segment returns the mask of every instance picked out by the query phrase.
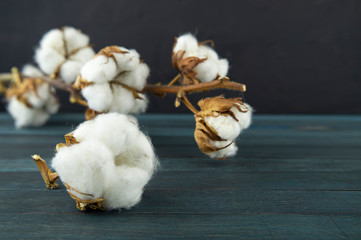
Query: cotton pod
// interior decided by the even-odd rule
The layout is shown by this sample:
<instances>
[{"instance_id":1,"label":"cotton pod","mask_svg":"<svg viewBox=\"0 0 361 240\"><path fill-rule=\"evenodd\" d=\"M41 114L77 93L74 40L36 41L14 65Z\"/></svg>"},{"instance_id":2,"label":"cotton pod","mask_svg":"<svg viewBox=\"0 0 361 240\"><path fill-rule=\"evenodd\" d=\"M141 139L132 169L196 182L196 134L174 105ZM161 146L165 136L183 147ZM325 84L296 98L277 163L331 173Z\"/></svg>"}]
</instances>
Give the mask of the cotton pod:
<instances>
[{"instance_id":1,"label":"cotton pod","mask_svg":"<svg viewBox=\"0 0 361 240\"><path fill-rule=\"evenodd\" d=\"M73 83L78 75L83 64L93 57L95 53L89 43L89 37L73 27L66 26L59 29L52 29L43 36L40 42L40 45L36 51L35 56L35 60L43 72L49 75L58 76L67 83Z\"/></svg>"},{"instance_id":2,"label":"cotton pod","mask_svg":"<svg viewBox=\"0 0 361 240\"><path fill-rule=\"evenodd\" d=\"M46 123L51 114L55 114L58 110L59 104L55 94L55 89L39 78L36 78L43 76L42 71L31 65L25 65L22 71L23 75L28 77L23 78L20 83L14 83L6 92L6 97L9 103L7 108L9 113L10 113L15 121L15 125L17 128L21 128L29 126L40 126Z\"/></svg>"},{"instance_id":3,"label":"cotton pod","mask_svg":"<svg viewBox=\"0 0 361 240\"><path fill-rule=\"evenodd\" d=\"M235 143L236 139L242 131L251 125L252 110L251 106L241 101L241 98L232 98L228 99L221 96L210 98L206 98L199 101L198 104L201 110L195 114L196 126L194 136L200 150L211 158L224 160L224 159L235 155L238 149Z\"/></svg>"},{"instance_id":4,"label":"cotton pod","mask_svg":"<svg viewBox=\"0 0 361 240\"><path fill-rule=\"evenodd\" d=\"M65 135L66 140L66 144L58 144L56 154L52 161L52 166L57 172L61 180L67 187L68 193L77 201L79 210L86 210L85 206L94 207L91 203L97 202L101 201L101 206L108 210L125 208L128 209L137 204L140 200L145 186L151 178L158 165L158 161L155 155L151 140L139 130L138 126L133 120L125 115L117 113L99 114L92 120L87 121L79 125L74 131L69 134Z\"/></svg>"},{"instance_id":5,"label":"cotton pod","mask_svg":"<svg viewBox=\"0 0 361 240\"><path fill-rule=\"evenodd\" d=\"M95 57L90 60L81 68L80 73L74 85L81 93L87 102L90 109L96 112L116 112L126 114L132 114L141 113L145 111L147 107L148 101L147 97L141 92L146 84L146 80L149 75L149 67L141 60L137 51L133 49L127 49L123 47L115 46L110 46L101 50Z\"/></svg>"},{"instance_id":6,"label":"cotton pod","mask_svg":"<svg viewBox=\"0 0 361 240\"><path fill-rule=\"evenodd\" d=\"M229 65L227 59L220 59L217 53L210 47L204 44L204 42L198 42L195 36L189 33L176 38L175 43L173 48L172 63L175 68L181 73L182 77L182 84L185 85L193 84L201 82L209 82L219 78L227 75Z\"/></svg>"}]
</instances>

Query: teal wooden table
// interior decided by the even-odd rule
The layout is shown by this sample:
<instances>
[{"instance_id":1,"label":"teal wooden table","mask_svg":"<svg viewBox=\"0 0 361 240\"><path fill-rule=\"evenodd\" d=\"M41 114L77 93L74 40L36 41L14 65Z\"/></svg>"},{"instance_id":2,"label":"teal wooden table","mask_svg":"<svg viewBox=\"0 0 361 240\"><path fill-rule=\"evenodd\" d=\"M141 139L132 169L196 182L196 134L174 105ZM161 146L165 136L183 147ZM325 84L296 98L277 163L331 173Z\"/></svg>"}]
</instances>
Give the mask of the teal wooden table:
<instances>
[{"instance_id":1,"label":"teal wooden table","mask_svg":"<svg viewBox=\"0 0 361 240\"><path fill-rule=\"evenodd\" d=\"M194 121L192 115L144 115L139 117L141 128L151 136L162 166L147 187L140 204L128 211L116 212L79 212L63 186L56 190L47 190L30 155L38 153L49 162L53 156L55 144L63 141L63 135L73 130L83 119L82 115L63 114L54 116L46 126L36 129L15 130L9 115L1 114L0 122L0 239L14 238L19 239L169 239L184 237L188 239L339 239L361 239L361 116L255 116L253 126L238 139L239 152L236 157L223 161L209 159L199 151L193 139Z\"/></svg>"}]
</instances>

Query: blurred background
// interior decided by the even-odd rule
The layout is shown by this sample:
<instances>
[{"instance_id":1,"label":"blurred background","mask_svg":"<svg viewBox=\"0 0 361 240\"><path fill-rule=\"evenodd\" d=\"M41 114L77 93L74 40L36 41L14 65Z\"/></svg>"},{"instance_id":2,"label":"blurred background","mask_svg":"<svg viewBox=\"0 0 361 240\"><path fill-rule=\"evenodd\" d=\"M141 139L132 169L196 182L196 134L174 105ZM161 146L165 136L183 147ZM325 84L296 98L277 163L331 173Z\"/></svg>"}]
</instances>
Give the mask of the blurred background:
<instances>
[{"instance_id":1,"label":"blurred background","mask_svg":"<svg viewBox=\"0 0 361 240\"><path fill-rule=\"evenodd\" d=\"M117 45L136 49L151 69L149 83L168 83L177 73L172 67L170 62L174 37L189 32L195 34L200 41L210 39L214 40L216 50L220 56L229 60L230 64L229 77L233 80L247 85L246 101L256 108L257 113L291 114L352 114L361 113L361 0L299 0L295 1L267 0L225 0L221 1L191 0L94 0L90 1L82 0L71 1L59 0L0 0L0 72L9 72L12 66L22 67L26 63L33 61L34 50L43 34L51 29L67 25L76 27L89 35L96 52L107 45ZM147 112L156 113L176 112L181 113L189 112L183 105L178 109L174 108L174 95L170 95L162 99L150 95L150 104ZM61 93L61 112L85 111L83 107L68 104L67 93ZM192 97L193 102L202 97L225 93L226 96L236 96L234 92L224 91L198 94ZM5 111L4 100L0 107L0 111Z\"/></svg>"}]
</instances>

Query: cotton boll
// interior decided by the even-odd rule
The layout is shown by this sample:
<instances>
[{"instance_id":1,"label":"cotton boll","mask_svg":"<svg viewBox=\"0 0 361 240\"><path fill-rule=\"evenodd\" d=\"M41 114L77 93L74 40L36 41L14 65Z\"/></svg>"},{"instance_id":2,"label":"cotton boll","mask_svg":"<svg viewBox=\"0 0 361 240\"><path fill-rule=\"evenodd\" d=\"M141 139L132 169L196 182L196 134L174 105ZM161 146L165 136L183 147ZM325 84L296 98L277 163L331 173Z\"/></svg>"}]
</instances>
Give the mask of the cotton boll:
<instances>
[{"instance_id":1,"label":"cotton boll","mask_svg":"<svg viewBox=\"0 0 361 240\"><path fill-rule=\"evenodd\" d=\"M140 201L144 187L150 179L157 165L157 160L150 139L140 132L137 124L132 123L126 115L115 113L99 114L95 119L82 123L72 133L78 143L73 144L69 146L60 148L52 161L52 166L58 173L62 181L70 186L68 191L83 200L103 198L102 206L108 209L113 209L130 208ZM84 194L91 194L94 196L88 196Z\"/></svg>"},{"instance_id":2,"label":"cotton boll","mask_svg":"<svg viewBox=\"0 0 361 240\"><path fill-rule=\"evenodd\" d=\"M204 118L208 125L214 129L219 137L223 138L221 139L231 140L235 139L240 134L241 130L239 123L234 119L230 116L228 115L226 116L220 115L217 117L206 117Z\"/></svg>"},{"instance_id":3,"label":"cotton boll","mask_svg":"<svg viewBox=\"0 0 361 240\"><path fill-rule=\"evenodd\" d=\"M85 47L87 48L83 48L78 51L70 56L69 57L70 60L72 60L80 62L83 64L92 58L95 54L94 50L90 47Z\"/></svg>"},{"instance_id":4,"label":"cotton boll","mask_svg":"<svg viewBox=\"0 0 361 240\"><path fill-rule=\"evenodd\" d=\"M114 157L111 151L101 142L94 139L86 140L76 144L66 147L60 148L52 161L52 166L58 173L62 181L78 191L82 193L94 195L94 199L102 197L105 183L104 175L106 175L113 166L113 159ZM75 192L71 192L75 195L82 199L86 196Z\"/></svg>"},{"instance_id":5,"label":"cotton boll","mask_svg":"<svg viewBox=\"0 0 361 240\"><path fill-rule=\"evenodd\" d=\"M210 60L208 60L204 62L197 65L194 69L197 73L195 77L202 82L209 82L215 80L218 74L218 69L217 65L214 61Z\"/></svg>"},{"instance_id":6,"label":"cotton boll","mask_svg":"<svg viewBox=\"0 0 361 240\"><path fill-rule=\"evenodd\" d=\"M112 85L113 95L113 100L111 105L110 106L109 111L112 112L124 113L125 114L130 112L134 107L135 103L135 99L133 94L130 90L126 89L121 86L114 84Z\"/></svg>"},{"instance_id":7,"label":"cotton boll","mask_svg":"<svg viewBox=\"0 0 361 240\"><path fill-rule=\"evenodd\" d=\"M109 108L112 103L113 99L113 94L111 89L108 83L106 83L108 82L90 85L85 88L81 91L82 94L86 100L90 108L96 111L101 112L108 111Z\"/></svg>"},{"instance_id":8,"label":"cotton boll","mask_svg":"<svg viewBox=\"0 0 361 240\"><path fill-rule=\"evenodd\" d=\"M223 149L210 153L206 154L210 157L216 159L222 159L233 156L236 154L238 149L235 143L231 143L231 141L211 141L211 144L219 148L221 148L226 146L229 144L230 144L229 146Z\"/></svg>"},{"instance_id":9,"label":"cotton boll","mask_svg":"<svg viewBox=\"0 0 361 240\"><path fill-rule=\"evenodd\" d=\"M51 48L40 48L36 50L35 59L42 71L46 73L46 74L50 74L54 73L59 66L66 60L65 57L55 50Z\"/></svg>"},{"instance_id":10,"label":"cotton boll","mask_svg":"<svg viewBox=\"0 0 361 240\"><path fill-rule=\"evenodd\" d=\"M18 101L16 97L12 97L10 100L8 107L8 111L11 115L15 121L15 126L18 128L22 128L28 126L38 126L42 125L48 120L49 116L47 113L39 110L29 108L24 104L22 102Z\"/></svg>"},{"instance_id":11,"label":"cotton boll","mask_svg":"<svg viewBox=\"0 0 361 240\"><path fill-rule=\"evenodd\" d=\"M79 73L82 66L82 63L77 61L69 60L65 62L61 65L60 72L59 72L61 79L62 79L67 83L71 83L75 81Z\"/></svg>"},{"instance_id":12,"label":"cotton boll","mask_svg":"<svg viewBox=\"0 0 361 240\"><path fill-rule=\"evenodd\" d=\"M45 83L41 84L37 84L36 87L36 93L33 91L29 91L25 93L26 98L30 105L36 108L41 108L46 102L49 97L49 84Z\"/></svg>"},{"instance_id":13,"label":"cotton boll","mask_svg":"<svg viewBox=\"0 0 361 240\"><path fill-rule=\"evenodd\" d=\"M113 59L112 58L108 58L104 56L97 56L89 61L82 67L80 72L81 76L89 82L103 83L108 81L114 78L117 74L117 68L115 63Z\"/></svg>"},{"instance_id":14,"label":"cotton boll","mask_svg":"<svg viewBox=\"0 0 361 240\"><path fill-rule=\"evenodd\" d=\"M52 49L56 51L61 55L64 56L65 54L64 42L63 33L60 29L53 29L46 33L42 38L40 42L40 48L43 49Z\"/></svg>"},{"instance_id":15,"label":"cotton boll","mask_svg":"<svg viewBox=\"0 0 361 240\"><path fill-rule=\"evenodd\" d=\"M22 71L21 71L23 75L31 77L41 77L45 75L36 67L30 64L26 64L22 69Z\"/></svg>"},{"instance_id":16,"label":"cotton boll","mask_svg":"<svg viewBox=\"0 0 361 240\"><path fill-rule=\"evenodd\" d=\"M196 52L198 49L198 42L197 40L192 34L188 33L189 34L185 34L179 37L178 38L176 43L173 49L173 52L184 51L191 54L194 52Z\"/></svg>"},{"instance_id":17,"label":"cotton boll","mask_svg":"<svg viewBox=\"0 0 361 240\"><path fill-rule=\"evenodd\" d=\"M100 141L108 147L113 153L113 154L117 155L136 142L139 134L138 126L129 121L127 116L115 113L110 113L108 114L102 114L98 116L92 121L87 121L83 123L74 131L73 136L78 140L76 141L81 141L94 138Z\"/></svg>"},{"instance_id":18,"label":"cotton boll","mask_svg":"<svg viewBox=\"0 0 361 240\"><path fill-rule=\"evenodd\" d=\"M68 53L69 53L77 49L85 46L89 44L89 37L84 34L80 33L82 32L72 27L65 27L63 28L64 38L65 40Z\"/></svg>"},{"instance_id":19,"label":"cotton boll","mask_svg":"<svg viewBox=\"0 0 361 240\"><path fill-rule=\"evenodd\" d=\"M135 102L133 107L130 111L129 113L134 114L144 113L146 111L149 101L146 95L142 94L137 94L143 99L135 99Z\"/></svg>"},{"instance_id":20,"label":"cotton boll","mask_svg":"<svg viewBox=\"0 0 361 240\"><path fill-rule=\"evenodd\" d=\"M150 178L150 175L146 172L142 170L137 168L133 168L125 166L117 166L107 177L107 186L104 190L104 207L108 209L117 209L124 208L128 209L135 205L141 200L141 196L143 192L143 188Z\"/></svg>"}]
</instances>

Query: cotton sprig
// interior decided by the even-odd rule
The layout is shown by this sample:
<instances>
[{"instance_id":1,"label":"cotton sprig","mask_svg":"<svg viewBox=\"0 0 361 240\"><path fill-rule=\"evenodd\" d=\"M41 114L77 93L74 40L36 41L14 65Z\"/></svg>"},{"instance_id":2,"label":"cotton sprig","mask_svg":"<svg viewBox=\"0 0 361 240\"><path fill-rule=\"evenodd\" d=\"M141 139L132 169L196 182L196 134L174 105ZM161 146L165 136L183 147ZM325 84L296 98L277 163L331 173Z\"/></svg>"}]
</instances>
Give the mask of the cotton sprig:
<instances>
[{"instance_id":1,"label":"cotton sprig","mask_svg":"<svg viewBox=\"0 0 361 240\"><path fill-rule=\"evenodd\" d=\"M228 71L229 65L227 59L220 59L217 53L210 47L204 44L204 42L198 42L196 38L191 34L187 33L175 39L175 43L173 49L172 61L172 65L179 71L182 77L181 84L186 85L193 84L201 82L209 82L222 77L226 76Z\"/></svg>"},{"instance_id":2,"label":"cotton sprig","mask_svg":"<svg viewBox=\"0 0 361 240\"><path fill-rule=\"evenodd\" d=\"M82 67L79 75L74 85L75 88L81 90L82 95L86 100L90 109L88 112L116 112L126 114L131 114L140 113L145 111L148 103L147 97L141 92L146 84L146 80L149 75L149 67L141 60L137 51L133 49L127 49L123 47L114 46L110 46L101 50L94 58L89 61Z\"/></svg>"},{"instance_id":3,"label":"cotton sprig","mask_svg":"<svg viewBox=\"0 0 361 240\"><path fill-rule=\"evenodd\" d=\"M53 29L46 33L41 40L39 48L36 51L35 60L43 72L54 77L59 77L67 83L71 83L75 81L78 74L79 74L80 70L84 63L93 57L95 53L89 43L89 37L73 27L66 26L59 29Z\"/></svg>"},{"instance_id":4,"label":"cotton sprig","mask_svg":"<svg viewBox=\"0 0 361 240\"><path fill-rule=\"evenodd\" d=\"M12 84L10 88L6 92L6 96L9 103L8 110L14 119L16 127L21 128L29 126L41 126L47 121L51 114L55 114L58 110L59 104L55 94L55 89L41 79L43 73L35 67L31 65L27 65L22 69L22 74L28 76L34 76L31 78L21 78L20 74L14 69L14 74L17 81Z\"/></svg>"},{"instance_id":5,"label":"cotton sprig","mask_svg":"<svg viewBox=\"0 0 361 240\"><path fill-rule=\"evenodd\" d=\"M52 161L52 167L56 170L57 176L47 169L45 162L37 155L33 156L41 171L45 181L49 187L54 186L54 180L58 175L66 187L70 196L76 200L78 209L84 211L88 207L95 209L103 207L108 210L125 208L128 209L137 204L140 200L145 186L151 178L158 165L158 161L155 155L152 144L149 138L140 131L136 122L124 115L116 113L98 115L95 119L87 121L79 125L76 130L65 136L66 143L57 144L57 153ZM53 175L49 178L49 173Z\"/></svg>"},{"instance_id":6,"label":"cotton sprig","mask_svg":"<svg viewBox=\"0 0 361 240\"><path fill-rule=\"evenodd\" d=\"M228 99L221 96L206 99L199 100L198 104L201 110L195 114L196 126L194 136L199 148L202 152L215 159L223 159L235 155L237 151L237 147L235 143L235 140L243 130L249 127L251 123L252 110L251 106L241 101L241 98L232 98Z\"/></svg>"}]
</instances>

